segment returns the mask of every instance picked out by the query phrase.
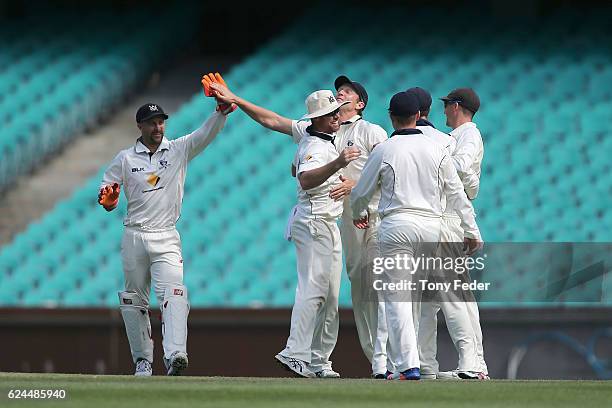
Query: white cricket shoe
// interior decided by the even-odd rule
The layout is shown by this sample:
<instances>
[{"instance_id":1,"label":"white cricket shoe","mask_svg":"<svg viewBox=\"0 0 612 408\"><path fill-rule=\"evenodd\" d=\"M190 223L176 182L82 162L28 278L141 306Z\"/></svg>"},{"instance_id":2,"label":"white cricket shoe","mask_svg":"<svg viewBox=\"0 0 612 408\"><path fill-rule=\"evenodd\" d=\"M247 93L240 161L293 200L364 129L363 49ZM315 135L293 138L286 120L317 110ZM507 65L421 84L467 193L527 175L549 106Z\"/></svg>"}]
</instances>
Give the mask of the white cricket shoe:
<instances>
[{"instance_id":1,"label":"white cricket shoe","mask_svg":"<svg viewBox=\"0 0 612 408\"><path fill-rule=\"evenodd\" d=\"M321 370L316 372L315 374L317 378L340 378L340 374L332 369L330 368L325 368Z\"/></svg>"},{"instance_id":2,"label":"white cricket shoe","mask_svg":"<svg viewBox=\"0 0 612 408\"><path fill-rule=\"evenodd\" d=\"M287 370L299 376L307 378L315 378L316 374L309 368L309 364L304 361L297 359L284 356L280 354L276 354L275 358L279 364L280 364Z\"/></svg>"},{"instance_id":3,"label":"white cricket shoe","mask_svg":"<svg viewBox=\"0 0 612 408\"><path fill-rule=\"evenodd\" d=\"M138 361L137 361L136 365L135 376L152 376L152 367L150 362L146 360L142 359Z\"/></svg>"},{"instance_id":4,"label":"white cricket shoe","mask_svg":"<svg viewBox=\"0 0 612 408\"><path fill-rule=\"evenodd\" d=\"M437 378L443 380L461 380L461 379L458 374L460 372L457 370L454 370L450 371L441 371L437 373Z\"/></svg>"},{"instance_id":5,"label":"white cricket shoe","mask_svg":"<svg viewBox=\"0 0 612 408\"><path fill-rule=\"evenodd\" d=\"M486 373L470 371L460 371L456 369L455 370L443 372L439 372L437 376L438 379L451 380L489 380L490 378Z\"/></svg>"},{"instance_id":6,"label":"white cricket shoe","mask_svg":"<svg viewBox=\"0 0 612 408\"><path fill-rule=\"evenodd\" d=\"M490 378L487 374L482 372L468 371L461 371L457 373L459 377L464 380L490 380Z\"/></svg>"},{"instance_id":7,"label":"white cricket shoe","mask_svg":"<svg viewBox=\"0 0 612 408\"><path fill-rule=\"evenodd\" d=\"M187 368L188 364L188 358L186 353L179 351L177 351L172 354L170 359L169 359L167 375L170 376L180 376L185 369Z\"/></svg>"},{"instance_id":8,"label":"white cricket shoe","mask_svg":"<svg viewBox=\"0 0 612 408\"><path fill-rule=\"evenodd\" d=\"M436 373L425 373L421 372L420 376L421 380L434 380L438 379L438 377Z\"/></svg>"}]
</instances>

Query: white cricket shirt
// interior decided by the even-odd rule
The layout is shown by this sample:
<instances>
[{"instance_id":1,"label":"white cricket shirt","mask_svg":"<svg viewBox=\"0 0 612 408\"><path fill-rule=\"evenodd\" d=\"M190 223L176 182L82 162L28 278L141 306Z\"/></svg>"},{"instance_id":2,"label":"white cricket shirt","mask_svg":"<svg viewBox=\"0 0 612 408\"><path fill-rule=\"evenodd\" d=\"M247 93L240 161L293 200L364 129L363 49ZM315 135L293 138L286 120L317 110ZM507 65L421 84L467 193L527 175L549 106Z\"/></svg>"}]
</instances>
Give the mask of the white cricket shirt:
<instances>
[{"instance_id":1,"label":"white cricket shirt","mask_svg":"<svg viewBox=\"0 0 612 408\"><path fill-rule=\"evenodd\" d=\"M391 138L376 147L365 166L359 182L352 191L350 200L354 219L360 219L367 206L379 182L381 186L382 194L379 206L379 213L382 217L401 212L430 217L443 217L443 198L445 194L448 205L454 207L462 220L461 224L466 237L481 238L476 222L473 209L463 190L463 186L447 152L439 145L431 142L431 138L424 135L419 129L404 129L393 133Z\"/></svg>"},{"instance_id":2,"label":"white cricket shirt","mask_svg":"<svg viewBox=\"0 0 612 408\"><path fill-rule=\"evenodd\" d=\"M456 140L451 136L435 128L432 123L428 121L423 119L418 119L416 128L421 131L424 135L429 137L436 143L441 147L443 147L450 157L452 155L456 147ZM448 208L447 215L456 217L456 212L452 209ZM446 210L447 208L446 201L445 197L442 197L442 208Z\"/></svg>"},{"instance_id":3,"label":"white cricket shirt","mask_svg":"<svg viewBox=\"0 0 612 408\"><path fill-rule=\"evenodd\" d=\"M456 141L456 147L452 157L452 161L463 184L468 198L472 200L476 198L479 191L481 168L484 152L484 148L481 134L474 122L467 122L451 131L450 134Z\"/></svg>"},{"instance_id":4,"label":"white cricket shirt","mask_svg":"<svg viewBox=\"0 0 612 408\"><path fill-rule=\"evenodd\" d=\"M292 131L295 139L299 139L297 154L296 179L298 194L297 214L308 217L316 217L332 219L338 218L342 213L342 201L335 201L329 197L330 192L334 185L339 184L341 171L336 172L320 185L314 188L307 190L302 189L299 179L299 174L303 172L319 168L329 163L338 157L338 153L333 142L333 135L323 135L323 137L327 136L329 140L316 136L311 135L304 124L300 122L293 122L292 127Z\"/></svg>"},{"instance_id":5,"label":"white cricket shirt","mask_svg":"<svg viewBox=\"0 0 612 408\"><path fill-rule=\"evenodd\" d=\"M335 138L334 144L338 154L348 147L357 147L360 151L360 157L349 163L343 171L343 176L356 182L358 182L365 164L374 147L388 138L385 130L381 127L365 120L360 115L356 115L341 124ZM304 130L309 124L304 122L292 121L292 129L298 129L299 131L292 131L294 143L299 143ZM380 190L373 195L369 208L371 213L375 213L378 207L378 203L380 199ZM345 202L348 210L349 201L347 196Z\"/></svg>"},{"instance_id":6,"label":"white cricket shirt","mask_svg":"<svg viewBox=\"0 0 612 408\"><path fill-rule=\"evenodd\" d=\"M420 130L424 135L429 137L433 140L438 143L451 155L454 151L456 147L456 140L450 135L439 130L434 127L432 123L428 121L423 119L418 119L416 129Z\"/></svg>"},{"instance_id":7,"label":"white cricket shirt","mask_svg":"<svg viewBox=\"0 0 612 408\"><path fill-rule=\"evenodd\" d=\"M201 127L190 134L171 141L164 137L157 151L152 155L148 149L139 139L134 146L119 152L112 161L104 174L101 186L119 183L127 200L127 212L124 222L124 226L135 227L146 230L162 230L174 227L180 216L187 163L208 146L225 124L226 117L218 112L214 112Z\"/></svg>"}]
</instances>

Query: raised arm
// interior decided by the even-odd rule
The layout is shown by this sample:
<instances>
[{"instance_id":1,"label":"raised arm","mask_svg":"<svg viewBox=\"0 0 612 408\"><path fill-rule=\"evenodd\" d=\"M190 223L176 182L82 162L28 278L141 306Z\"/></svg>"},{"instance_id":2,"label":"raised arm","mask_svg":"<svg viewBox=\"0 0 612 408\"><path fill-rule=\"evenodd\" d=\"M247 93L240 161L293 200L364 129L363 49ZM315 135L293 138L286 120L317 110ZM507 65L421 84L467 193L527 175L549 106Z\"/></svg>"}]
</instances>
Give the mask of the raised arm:
<instances>
[{"instance_id":1,"label":"raised arm","mask_svg":"<svg viewBox=\"0 0 612 408\"><path fill-rule=\"evenodd\" d=\"M197 129L188 135L182 137L175 140L175 143L183 149L189 162L192 159L206 148L214 139L224 126L226 121L226 115L218 111L216 111Z\"/></svg>"},{"instance_id":2,"label":"raised arm","mask_svg":"<svg viewBox=\"0 0 612 408\"><path fill-rule=\"evenodd\" d=\"M213 83L209 86L216 92L216 98L221 102L229 104L234 103L242 110L254 120L263 126L269 129L292 136L292 120L282 116L277 113L254 104L234 94L226 87L218 83Z\"/></svg>"}]
</instances>

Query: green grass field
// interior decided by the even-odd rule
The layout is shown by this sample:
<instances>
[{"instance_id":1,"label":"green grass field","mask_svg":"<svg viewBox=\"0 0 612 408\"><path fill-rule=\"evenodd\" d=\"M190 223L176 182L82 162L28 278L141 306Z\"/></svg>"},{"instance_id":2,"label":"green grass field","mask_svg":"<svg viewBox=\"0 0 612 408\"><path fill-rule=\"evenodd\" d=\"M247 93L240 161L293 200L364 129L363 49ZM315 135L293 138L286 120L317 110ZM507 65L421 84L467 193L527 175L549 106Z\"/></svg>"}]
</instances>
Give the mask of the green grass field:
<instances>
[{"instance_id":1,"label":"green grass field","mask_svg":"<svg viewBox=\"0 0 612 408\"><path fill-rule=\"evenodd\" d=\"M608 407L612 401L612 382L598 381L512 381L464 382L446 381L396 382L377 380L342 379L338 380L274 378L184 377L155 377L140 379L129 376L113 376L0 373L0 407L82 407L93 408L106 406L135 408L140 407L237 407L246 408L269 407L329 407L333 408L350 407L378 407L382 408L420 406L433 407L488 407L581 407ZM8 393L11 389L65 389L66 400L9 400Z\"/></svg>"}]
</instances>

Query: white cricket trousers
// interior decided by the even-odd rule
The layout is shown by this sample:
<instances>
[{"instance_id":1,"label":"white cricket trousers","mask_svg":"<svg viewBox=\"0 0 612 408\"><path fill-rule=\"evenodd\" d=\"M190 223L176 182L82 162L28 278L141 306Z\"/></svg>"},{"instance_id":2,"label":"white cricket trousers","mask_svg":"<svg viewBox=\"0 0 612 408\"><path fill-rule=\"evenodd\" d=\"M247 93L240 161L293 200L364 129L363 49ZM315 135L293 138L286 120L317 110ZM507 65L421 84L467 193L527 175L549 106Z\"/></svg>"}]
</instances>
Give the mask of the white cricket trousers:
<instances>
[{"instance_id":1,"label":"white cricket trousers","mask_svg":"<svg viewBox=\"0 0 612 408\"><path fill-rule=\"evenodd\" d=\"M420 313L420 292L417 288L414 292L408 290L403 293L386 291L381 294L384 301L384 309L379 318L384 314L388 337L384 334L384 326L379 322L378 334L385 338L377 338L377 343L386 347L389 360L393 363L394 369L401 372L411 368L419 368L420 364L417 337ZM380 251L383 258L394 258L399 254L402 258L405 254L410 258L431 256L432 243L437 243L439 239L441 224L439 217L430 217L404 212L387 215L382 220L378 231ZM385 282L399 282L403 280L412 281L418 275L412 275L404 269L395 267L390 269L385 268L382 275ZM381 370L380 366L372 369Z\"/></svg>"},{"instance_id":2,"label":"white cricket trousers","mask_svg":"<svg viewBox=\"0 0 612 408\"><path fill-rule=\"evenodd\" d=\"M285 348L280 354L286 357L302 360L310 364L310 369L315 372L331 367L330 357L337 341L339 324L338 301L342 268L342 259L340 233L335 219L312 218L298 213L294 219L291 229L291 236L296 248L298 281L294 305L292 310L290 334Z\"/></svg>"},{"instance_id":3,"label":"white cricket trousers","mask_svg":"<svg viewBox=\"0 0 612 408\"><path fill-rule=\"evenodd\" d=\"M183 285L183 263L180 237L176 228L154 232L131 227L125 227L121 248L121 253L123 264L125 283L125 290L136 292L148 308L151 282L160 307L163 303L165 288L170 285ZM165 357L169 358L176 349L171 339L164 336L163 344ZM186 344L183 344L178 351L186 352Z\"/></svg>"},{"instance_id":4,"label":"white cricket trousers","mask_svg":"<svg viewBox=\"0 0 612 408\"><path fill-rule=\"evenodd\" d=\"M377 239L379 220L377 215L371 214L368 229L359 229L354 226L348 198L344 203L344 207L340 229L344 257L348 276L351 283L351 289L352 305L356 327L361 347L368 361L372 363L378 318L377 305L377 294L373 287L373 277L372 268L375 257L380 257Z\"/></svg>"},{"instance_id":5,"label":"white cricket trousers","mask_svg":"<svg viewBox=\"0 0 612 408\"><path fill-rule=\"evenodd\" d=\"M439 301L423 302L421 306L421 320L419 328L419 344L422 373L439 373L439 365L436 357L437 353L437 312L442 309L450 336L458 354L458 364L457 369L461 371L488 372L484 358L482 343L482 334L480 326L477 302L453 299L443 292L439 292ZM464 235L459 218L445 216L442 220L442 230L440 242L445 243L462 243ZM441 244L438 256L456 258L466 256L461 252L462 244L446 246ZM457 278L469 283L469 273L457 274Z\"/></svg>"}]
</instances>

